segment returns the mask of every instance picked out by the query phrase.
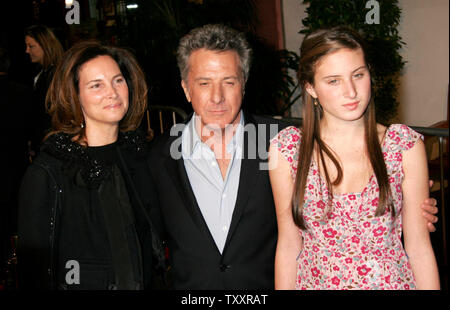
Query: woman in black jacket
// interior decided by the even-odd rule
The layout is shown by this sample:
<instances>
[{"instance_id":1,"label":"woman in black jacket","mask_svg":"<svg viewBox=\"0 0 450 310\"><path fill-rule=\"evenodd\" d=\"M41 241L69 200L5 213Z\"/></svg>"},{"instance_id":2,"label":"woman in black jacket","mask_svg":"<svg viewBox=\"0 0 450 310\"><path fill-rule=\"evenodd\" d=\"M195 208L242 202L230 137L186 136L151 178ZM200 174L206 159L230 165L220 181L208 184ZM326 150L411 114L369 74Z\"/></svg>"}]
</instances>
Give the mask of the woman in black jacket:
<instances>
[{"instance_id":1,"label":"woman in black jacket","mask_svg":"<svg viewBox=\"0 0 450 310\"><path fill-rule=\"evenodd\" d=\"M164 265L162 245L158 237L159 216L151 208L153 197L148 194L148 168L144 160L147 149L145 137L134 131L138 126L146 109L147 88L144 75L134 57L127 50L102 46L94 42L84 42L73 46L64 56L63 60L58 66L47 96L52 123L52 130L44 141L40 153L29 168L23 180L19 200L19 251L18 255L20 276L19 285L23 288L78 289L148 289L155 275L153 271Z\"/></svg>"}]
</instances>

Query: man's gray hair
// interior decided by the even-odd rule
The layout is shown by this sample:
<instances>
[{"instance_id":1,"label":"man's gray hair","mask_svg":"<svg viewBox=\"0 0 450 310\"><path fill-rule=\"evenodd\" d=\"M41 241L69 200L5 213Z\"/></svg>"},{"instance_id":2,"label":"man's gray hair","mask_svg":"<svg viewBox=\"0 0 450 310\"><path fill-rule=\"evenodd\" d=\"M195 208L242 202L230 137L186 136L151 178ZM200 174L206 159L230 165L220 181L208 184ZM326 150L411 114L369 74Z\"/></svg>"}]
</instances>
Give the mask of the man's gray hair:
<instances>
[{"instance_id":1,"label":"man's gray hair","mask_svg":"<svg viewBox=\"0 0 450 310\"><path fill-rule=\"evenodd\" d=\"M243 83L247 81L250 68L251 58L252 51L243 33L237 31L231 28L221 24L209 24L192 30L180 40L177 52L177 60L182 80L187 81L189 69L189 57L195 50L203 49L220 52L231 51L235 51L239 57Z\"/></svg>"}]
</instances>

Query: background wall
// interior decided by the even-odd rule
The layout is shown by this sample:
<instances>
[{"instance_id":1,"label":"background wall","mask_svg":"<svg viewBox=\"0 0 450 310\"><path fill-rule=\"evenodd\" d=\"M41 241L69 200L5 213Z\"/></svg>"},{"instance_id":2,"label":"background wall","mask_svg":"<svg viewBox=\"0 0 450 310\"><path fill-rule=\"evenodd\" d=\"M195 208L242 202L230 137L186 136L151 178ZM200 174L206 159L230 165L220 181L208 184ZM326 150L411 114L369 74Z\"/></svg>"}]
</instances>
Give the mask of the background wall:
<instances>
[{"instance_id":1,"label":"background wall","mask_svg":"<svg viewBox=\"0 0 450 310\"><path fill-rule=\"evenodd\" d=\"M401 0L400 5L402 9L402 21L399 28L401 37L406 44L402 51L402 56L409 62L405 65L404 72L401 78L401 86L399 92L400 107L399 112L399 120L408 124L422 126L428 126L447 118L447 108L449 77L449 0Z\"/></svg>"},{"instance_id":2,"label":"background wall","mask_svg":"<svg viewBox=\"0 0 450 310\"><path fill-rule=\"evenodd\" d=\"M399 5L402 9L402 19L399 28L400 35L406 44L401 53L407 62L400 80L399 99L400 103L398 116L395 121L414 126L429 126L440 121L447 119L447 107L449 80L449 0L399 0ZM303 38L298 32L303 26L301 21L305 16L305 6L302 0L283 0L282 7L284 22L285 48L299 53L299 47ZM293 116L301 116L300 106L296 105L292 110ZM382 22L383 9L381 4L380 18Z\"/></svg>"},{"instance_id":3,"label":"background wall","mask_svg":"<svg viewBox=\"0 0 450 310\"><path fill-rule=\"evenodd\" d=\"M266 43L272 46L277 50L284 49L283 21L281 9L282 4L281 3L282 0L265 0L263 1L256 1L255 3L257 8L258 16L258 23L256 29L256 33L261 37L265 39Z\"/></svg>"},{"instance_id":4,"label":"background wall","mask_svg":"<svg viewBox=\"0 0 450 310\"><path fill-rule=\"evenodd\" d=\"M301 20L306 16L305 10L306 8L302 0L282 0L282 10L283 18L284 34L285 36L284 40L286 49L294 52L299 54L300 45L303 39L304 35L298 33L303 27ZM300 104L296 103L291 107L291 113L293 117L301 117L301 108ZM291 72L292 76L296 73Z\"/></svg>"}]
</instances>

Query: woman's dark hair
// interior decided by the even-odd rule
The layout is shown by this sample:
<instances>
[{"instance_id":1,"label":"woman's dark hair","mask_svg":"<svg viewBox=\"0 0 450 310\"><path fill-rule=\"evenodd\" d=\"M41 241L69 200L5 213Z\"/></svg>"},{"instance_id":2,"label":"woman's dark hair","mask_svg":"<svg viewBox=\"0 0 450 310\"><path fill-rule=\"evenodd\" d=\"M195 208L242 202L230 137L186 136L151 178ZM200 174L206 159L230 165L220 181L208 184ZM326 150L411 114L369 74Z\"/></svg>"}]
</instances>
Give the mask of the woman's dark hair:
<instances>
[{"instance_id":1,"label":"woman's dark hair","mask_svg":"<svg viewBox=\"0 0 450 310\"><path fill-rule=\"evenodd\" d=\"M44 53L42 66L45 69L52 65L56 66L58 62L61 58L64 52L63 48L61 44L52 31L47 27L43 25L33 25L25 30L25 36L28 36L32 38L39 44L42 49Z\"/></svg>"},{"instance_id":2,"label":"woman's dark hair","mask_svg":"<svg viewBox=\"0 0 450 310\"><path fill-rule=\"evenodd\" d=\"M303 110L302 137L299 152L298 168L295 183L295 190L293 196L292 210L295 223L302 229L306 229L303 217L304 195L307 183L308 174L310 167L314 149L317 150L319 159L318 166L322 166L328 190L328 211L330 210L333 194L332 185L337 185L342 181L343 173L338 160L331 150L321 138L320 127L320 121L323 115L323 111L320 104L315 105L312 97L306 90L307 84L314 85L314 76L317 63L325 56L344 48L354 50L359 49L363 51L366 64L370 70L364 41L356 31L344 26L340 26L329 29L321 29L313 32L305 37L301 45L299 65L297 75L302 90ZM394 215L394 210L392 206L390 189L387 172L378 136L373 98L371 98L367 108L363 115L364 123L366 151L379 186L379 202L376 212L376 216L383 215L389 208ZM335 180L331 181L325 161L325 155L332 161L337 170L337 176Z\"/></svg>"},{"instance_id":3,"label":"woman's dark hair","mask_svg":"<svg viewBox=\"0 0 450 310\"><path fill-rule=\"evenodd\" d=\"M129 91L129 107L127 113L119 123L119 130L124 132L134 130L138 127L147 107L147 86L145 76L136 59L130 52L124 49L110 46L104 46L95 41L84 41L75 45L65 53L62 60L57 67L46 97L47 110L51 116L52 120L52 131L46 136L59 132L63 132L77 138L78 143L85 137L84 118L79 97L79 75L81 67L87 62L99 56L110 56L118 65L126 81Z\"/></svg>"}]
</instances>

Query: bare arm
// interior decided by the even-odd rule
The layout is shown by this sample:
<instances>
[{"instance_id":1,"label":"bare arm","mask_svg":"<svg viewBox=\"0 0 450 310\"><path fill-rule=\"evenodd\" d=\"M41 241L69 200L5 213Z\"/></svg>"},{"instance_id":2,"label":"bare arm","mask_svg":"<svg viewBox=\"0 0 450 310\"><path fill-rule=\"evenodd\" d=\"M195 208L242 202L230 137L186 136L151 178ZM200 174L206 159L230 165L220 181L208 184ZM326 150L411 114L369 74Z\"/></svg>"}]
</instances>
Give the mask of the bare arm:
<instances>
[{"instance_id":1,"label":"bare arm","mask_svg":"<svg viewBox=\"0 0 450 310\"><path fill-rule=\"evenodd\" d=\"M278 239L275 260L275 289L294 289L295 285L297 270L297 264L296 259L302 247L302 241L299 229L295 224L292 217L291 206L291 202L294 186L294 182L290 174L290 168L289 163L277 149L271 146L269 150L269 173L276 209L278 228Z\"/></svg>"},{"instance_id":2,"label":"bare arm","mask_svg":"<svg viewBox=\"0 0 450 310\"><path fill-rule=\"evenodd\" d=\"M427 221L422 214L421 203L429 196L428 181L428 173L425 149L422 140L418 140L415 146L408 150L403 152L403 168L405 177L402 184L403 194L403 208L402 212L405 249L408 254L418 289L439 289L439 278L437 266L429 235L427 225Z\"/></svg>"}]
</instances>

